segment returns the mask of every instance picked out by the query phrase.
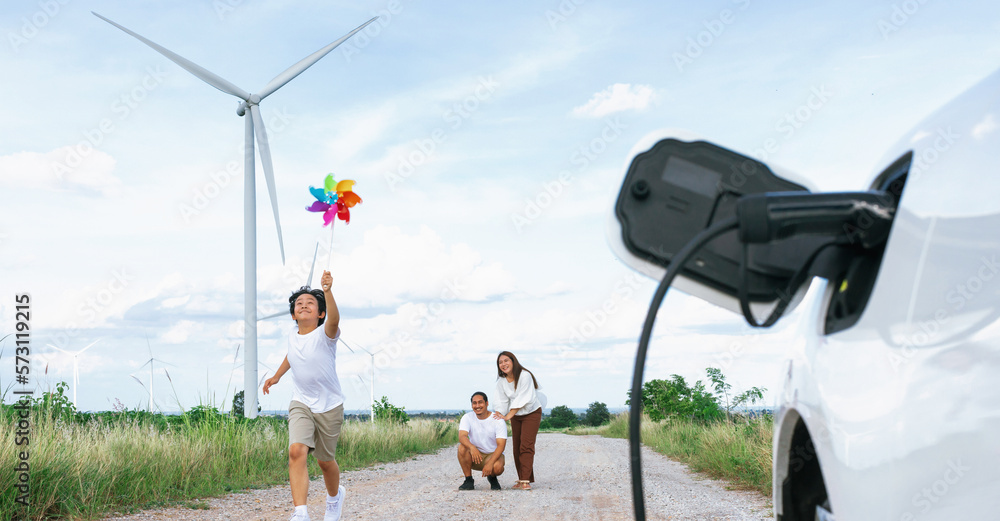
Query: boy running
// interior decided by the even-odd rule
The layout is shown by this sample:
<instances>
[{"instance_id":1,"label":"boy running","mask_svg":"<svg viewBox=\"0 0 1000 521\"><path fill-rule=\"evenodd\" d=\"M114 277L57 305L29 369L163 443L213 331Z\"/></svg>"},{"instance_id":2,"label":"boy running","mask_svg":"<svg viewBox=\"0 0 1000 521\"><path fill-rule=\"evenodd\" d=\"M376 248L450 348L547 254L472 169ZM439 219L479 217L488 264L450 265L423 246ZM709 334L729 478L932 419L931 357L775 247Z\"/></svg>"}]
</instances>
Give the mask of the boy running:
<instances>
[{"instance_id":1,"label":"boy running","mask_svg":"<svg viewBox=\"0 0 1000 521\"><path fill-rule=\"evenodd\" d=\"M340 484L340 470L334 456L343 421L343 395L336 370L336 348L340 333L339 326L340 314L331 291L332 277L329 271L324 271L321 280L322 291L304 287L293 293L289 299L291 314L299 329L289 335L287 355L273 377L265 381L262 392L267 395L271 386L276 384L288 370L292 369L292 398L289 408L289 474L294 510L291 521L310 521L306 504L309 482L307 463L307 455L313 452L322 471L328 494L324 521L339 521L346 491Z\"/></svg>"}]
</instances>

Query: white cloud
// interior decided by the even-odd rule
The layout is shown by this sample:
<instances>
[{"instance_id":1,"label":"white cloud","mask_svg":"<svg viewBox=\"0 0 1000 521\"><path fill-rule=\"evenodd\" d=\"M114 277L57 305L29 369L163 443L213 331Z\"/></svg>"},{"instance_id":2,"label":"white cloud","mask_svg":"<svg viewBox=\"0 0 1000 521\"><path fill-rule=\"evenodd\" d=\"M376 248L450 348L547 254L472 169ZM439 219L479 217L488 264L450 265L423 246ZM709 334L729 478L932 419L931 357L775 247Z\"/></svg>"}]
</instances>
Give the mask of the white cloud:
<instances>
[{"instance_id":1,"label":"white cloud","mask_svg":"<svg viewBox=\"0 0 1000 521\"><path fill-rule=\"evenodd\" d=\"M393 100L376 107L367 107L362 110L358 110L340 119L342 130L327 141L330 154L343 162L348 161L361 151L379 141L388 129L397 122L398 116L397 106ZM338 179L342 177L335 172L334 174Z\"/></svg>"},{"instance_id":2,"label":"white cloud","mask_svg":"<svg viewBox=\"0 0 1000 521\"><path fill-rule=\"evenodd\" d=\"M201 324L187 320L182 320L175 324L159 338L160 342L168 344L180 344L185 342L194 335L197 336L203 329Z\"/></svg>"},{"instance_id":3,"label":"white cloud","mask_svg":"<svg viewBox=\"0 0 1000 521\"><path fill-rule=\"evenodd\" d=\"M65 146L44 154L35 152L20 152L0 157L0 184L17 187L37 188L51 190L80 190L110 196L120 193L122 182L113 173L117 161L108 154L91 148L81 153L77 147Z\"/></svg>"},{"instance_id":4,"label":"white cloud","mask_svg":"<svg viewBox=\"0 0 1000 521\"><path fill-rule=\"evenodd\" d=\"M446 244L440 235L427 226L422 226L415 235L406 234L396 227L378 226L365 232L362 244L345 255L335 252L331 264L336 297L343 306L395 306L408 301L456 301L479 302L513 292L515 287L514 276L498 262L486 263L479 253L464 243ZM288 268L280 267L261 270L259 290L288 295L293 288L302 284L312 262L311 257L290 260ZM317 281L327 262L325 253L320 251L313 283Z\"/></svg>"},{"instance_id":5,"label":"white cloud","mask_svg":"<svg viewBox=\"0 0 1000 521\"><path fill-rule=\"evenodd\" d=\"M614 113L629 110L643 111L655 100L655 94L652 87L645 85L634 85L617 83L593 95L589 101L583 105L574 108L572 114L578 117L584 117L599 118Z\"/></svg>"},{"instance_id":6,"label":"white cloud","mask_svg":"<svg viewBox=\"0 0 1000 521\"><path fill-rule=\"evenodd\" d=\"M975 139L980 140L985 136L997 128L997 124L994 118L993 114L987 114L982 121L974 126L971 133Z\"/></svg>"}]
</instances>

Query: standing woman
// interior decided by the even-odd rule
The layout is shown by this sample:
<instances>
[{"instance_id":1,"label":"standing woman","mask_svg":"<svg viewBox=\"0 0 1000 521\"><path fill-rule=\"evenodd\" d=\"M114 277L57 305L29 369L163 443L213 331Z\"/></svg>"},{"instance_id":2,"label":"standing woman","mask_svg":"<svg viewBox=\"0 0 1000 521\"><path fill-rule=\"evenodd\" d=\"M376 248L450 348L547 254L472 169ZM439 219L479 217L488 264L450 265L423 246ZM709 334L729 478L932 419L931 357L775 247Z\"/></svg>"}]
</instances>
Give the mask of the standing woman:
<instances>
[{"instance_id":1,"label":"standing woman","mask_svg":"<svg viewBox=\"0 0 1000 521\"><path fill-rule=\"evenodd\" d=\"M535 451L534 446L542 415L542 404L537 390L538 384L531 372L521 366L516 357L510 351L503 351L498 355L497 362L498 373L495 418L510 421L512 429L514 462L519 478L513 489L531 490L530 482L534 482L533 465Z\"/></svg>"}]
</instances>

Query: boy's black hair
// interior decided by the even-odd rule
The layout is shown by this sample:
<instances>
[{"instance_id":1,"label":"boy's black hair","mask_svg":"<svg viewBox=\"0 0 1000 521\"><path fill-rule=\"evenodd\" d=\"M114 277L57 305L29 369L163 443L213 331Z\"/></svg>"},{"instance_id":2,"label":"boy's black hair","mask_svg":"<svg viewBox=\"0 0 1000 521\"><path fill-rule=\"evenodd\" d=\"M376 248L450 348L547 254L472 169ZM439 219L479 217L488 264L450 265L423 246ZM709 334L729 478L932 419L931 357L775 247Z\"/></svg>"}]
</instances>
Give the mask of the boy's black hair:
<instances>
[{"instance_id":1,"label":"boy's black hair","mask_svg":"<svg viewBox=\"0 0 1000 521\"><path fill-rule=\"evenodd\" d=\"M319 312L325 315L320 317L317 326L319 326L323 324L325 320L326 305L324 292L319 289L312 289L308 286L303 286L289 297L289 304L290 314L294 316L295 301L301 296L305 294L310 294L317 300Z\"/></svg>"},{"instance_id":2,"label":"boy's black hair","mask_svg":"<svg viewBox=\"0 0 1000 521\"><path fill-rule=\"evenodd\" d=\"M481 391L477 391L471 396L470 401L471 402L477 395L481 395L483 398L484 402L488 403L488 399L487 395L483 392Z\"/></svg>"}]
</instances>

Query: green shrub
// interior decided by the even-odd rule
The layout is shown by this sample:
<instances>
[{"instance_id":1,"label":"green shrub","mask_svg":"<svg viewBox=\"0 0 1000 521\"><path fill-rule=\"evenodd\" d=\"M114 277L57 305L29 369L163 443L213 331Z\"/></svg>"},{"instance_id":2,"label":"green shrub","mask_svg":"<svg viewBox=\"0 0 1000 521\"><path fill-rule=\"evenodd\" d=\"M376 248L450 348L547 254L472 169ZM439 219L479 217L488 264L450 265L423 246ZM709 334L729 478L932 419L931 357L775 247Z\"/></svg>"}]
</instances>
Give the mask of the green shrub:
<instances>
[{"instance_id":1,"label":"green shrub","mask_svg":"<svg viewBox=\"0 0 1000 521\"><path fill-rule=\"evenodd\" d=\"M409 417L406 413L403 407L398 407L388 402L387 397L383 396L380 401L376 401L374 405L375 421L379 422L401 424L405 424L409 421Z\"/></svg>"},{"instance_id":2,"label":"green shrub","mask_svg":"<svg viewBox=\"0 0 1000 521\"><path fill-rule=\"evenodd\" d=\"M584 416L583 424L596 427L609 422L611 418L610 412L608 410L607 405L601 402L593 402L588 408Z\"/></svg>"},{"instance_id":3,"label":"green shrub","mask_svg":"<svg viewBox=\"0 0 1000 521\"><path fill-rule=\"evenodd\" d=\"M575 425L579 422L577 416L571 409L564 405L560 405L553 408L550 413L548 420L551 428L558 429L576 426Z\"/></svg>"},{"instance_id":4,"label":"green shrub","mask_svg":"<svg viewBox=\"0 0 1000 521\"><path fill-rule=\"evenodd\" d=\"M696 382L694 386L689 386L683 377L675 374L668 380L655 379L644 383L641 398L644 412L654 421L658 421L671 417L679 417L702 421L718 420L725 417L725 413L718 403L715 396L709 392L701 381ZM630 404L632 391L628 391L629 398L625 403Z\"/></svg>"}]
</instances>

